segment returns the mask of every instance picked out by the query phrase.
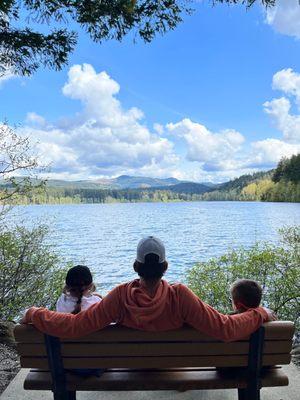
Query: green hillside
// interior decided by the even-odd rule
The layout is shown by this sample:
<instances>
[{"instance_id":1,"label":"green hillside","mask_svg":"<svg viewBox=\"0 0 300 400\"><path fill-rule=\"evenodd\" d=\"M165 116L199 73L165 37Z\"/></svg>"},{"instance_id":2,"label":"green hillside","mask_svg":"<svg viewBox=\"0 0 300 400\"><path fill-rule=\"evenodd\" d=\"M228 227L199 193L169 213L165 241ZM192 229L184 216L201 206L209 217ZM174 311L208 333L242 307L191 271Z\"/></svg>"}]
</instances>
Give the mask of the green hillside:
<instances>
[{"instance_id":1,"label":"green hillside","mask_svg":"<svg viewBox=\"0 0 300 400\"><path fill-rule=\"evenodd\" d=\"M215 190L203 194L202 200L227 200L250 201L263 201L286 202L300 202L300 154L288 158L282 159L274 170L245 175L220 185L217 190Z\"/></svg>"},{"instance_id":2,"label":"green hillside","mask_svg":"<svg viewBox=\"0 0 300 400\"><path fill-rule=\"evenodd\" d=\"M289 159L282 159L274 170L245 175L218 185L179 181L174 178L163 179L143 177L133 177L124 175L113 179L100 179L96 181L75 181L49 180L44 187L32 192L31 195L15 197L14 202L18 204L45 204L88 203L127 202L158 202L181 201L215 201L219 200L232 201L277 201L300 202L300 154Z\"/></svg>"}]
</instances>

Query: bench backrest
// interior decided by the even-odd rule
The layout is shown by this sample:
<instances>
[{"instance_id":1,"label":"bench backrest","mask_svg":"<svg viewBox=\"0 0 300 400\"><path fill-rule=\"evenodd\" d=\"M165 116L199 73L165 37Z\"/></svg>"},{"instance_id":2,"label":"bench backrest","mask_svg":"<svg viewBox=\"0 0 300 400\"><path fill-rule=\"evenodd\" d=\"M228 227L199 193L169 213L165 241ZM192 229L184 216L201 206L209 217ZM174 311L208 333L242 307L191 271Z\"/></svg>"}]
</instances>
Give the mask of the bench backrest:
<instances>
[{"instance_id":1,"label":"bench backrest","mask_svg":"<svg viewBox=\"0 0 300 400\"><path fill-rule=\"evenodd\" d=\"M204 335L189 327L184 327L178 330L163 332L148 332L135 330L115 325L79 339L61 339L58 343L64 368L154 368L187 367L243 367L248 365L249 348L251 341L249 337L236 342L224 343ZM277 321L264 324L262 329L264 336L261 362L263 366L288 364L291 358L290 354L294 329L294 323L286 321ZM17 325L14 331L22 367L45 369L49 368L46 342L47 336L38 331L31 325Z\"/></svg>"}]
</instances>

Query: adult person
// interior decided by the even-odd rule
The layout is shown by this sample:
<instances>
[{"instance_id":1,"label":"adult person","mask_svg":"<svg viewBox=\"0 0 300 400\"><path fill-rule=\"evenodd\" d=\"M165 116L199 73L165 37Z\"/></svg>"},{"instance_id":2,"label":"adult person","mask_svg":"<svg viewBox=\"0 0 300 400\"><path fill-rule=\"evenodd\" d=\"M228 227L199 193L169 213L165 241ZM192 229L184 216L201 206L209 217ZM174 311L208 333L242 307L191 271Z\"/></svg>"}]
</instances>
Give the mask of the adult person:
<instances>
[{"instance_id":1,"label":"adult person","mask_svg":"<svg viewBox=\"0 0 300 400\"><path fill-rule=\"evenodd\" d=\"M138 245L136 259L134 263L134 269L140 278L127 283L122 284L114 288L102 301L75 315L55 312L42 308L31 307L26 313L22 322L31 323L42 332L62 338L75 338L83 336L103 328L112 323L117 323L132 328L149 331L165 331L180 328L184 323L188 324L203 333L223 341L234 341L247 336L259 328L262 323L271 319L267 309L260 307L250 309L241 314L233 315L224 315L202 301L190 290L184 285L179 283L170 284L162 278L168 266L165 255L165 248L162 242L156 237L150 236L141 240Z\"/></svg>"}]
</instances>

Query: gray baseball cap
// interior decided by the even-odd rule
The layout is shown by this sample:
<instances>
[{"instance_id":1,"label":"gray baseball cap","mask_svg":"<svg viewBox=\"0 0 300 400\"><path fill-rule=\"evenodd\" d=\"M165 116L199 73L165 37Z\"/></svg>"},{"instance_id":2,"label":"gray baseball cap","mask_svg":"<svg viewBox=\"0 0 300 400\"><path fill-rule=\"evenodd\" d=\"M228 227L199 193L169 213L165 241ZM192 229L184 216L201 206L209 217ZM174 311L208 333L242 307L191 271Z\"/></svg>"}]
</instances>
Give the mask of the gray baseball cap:
<instances>
[{"instance_id":1,"label":"gray baseball cap","mask_svg":"<svg viewBox=\"0 0 300 400\"><path fill-rule=\"evenodd\" d=\"M161 240L153 236L148 236L148 237L141 239L137 247L137 253L136 260L141 263L145 263L145 257L146 255L151 253L156 254L159 258L159 263L161 263L165 261L165 249L164 245Z\"/></svg>"}]
</instances>

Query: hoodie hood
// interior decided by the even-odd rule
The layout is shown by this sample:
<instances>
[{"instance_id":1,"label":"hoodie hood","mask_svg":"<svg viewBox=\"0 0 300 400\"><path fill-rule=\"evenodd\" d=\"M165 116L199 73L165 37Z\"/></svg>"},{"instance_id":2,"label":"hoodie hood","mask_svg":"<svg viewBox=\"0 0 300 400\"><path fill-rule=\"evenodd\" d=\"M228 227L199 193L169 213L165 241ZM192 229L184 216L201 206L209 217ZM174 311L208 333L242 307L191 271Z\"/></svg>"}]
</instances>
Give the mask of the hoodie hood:
<instances>
[{"instance_id":1,"label":"hoodie hood","mask_svg":"<svg viewBox=\"0 0 300 400\"><path fill-rule=\"evenodd\" d=\"M168 302L169 286L167 282L163 280L161 280L157 287L154 295L149 293L139 279L136 279L126 285L125 301L125 306L131 316L131 319L135 322L137 326L144 326L150 324L151 326L151 321L155 320L163 313Z\"/></svg>"}]
</instances>

